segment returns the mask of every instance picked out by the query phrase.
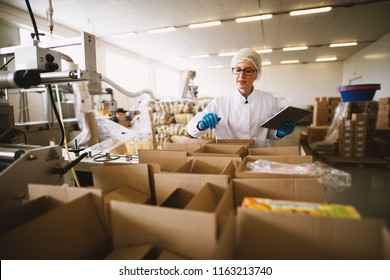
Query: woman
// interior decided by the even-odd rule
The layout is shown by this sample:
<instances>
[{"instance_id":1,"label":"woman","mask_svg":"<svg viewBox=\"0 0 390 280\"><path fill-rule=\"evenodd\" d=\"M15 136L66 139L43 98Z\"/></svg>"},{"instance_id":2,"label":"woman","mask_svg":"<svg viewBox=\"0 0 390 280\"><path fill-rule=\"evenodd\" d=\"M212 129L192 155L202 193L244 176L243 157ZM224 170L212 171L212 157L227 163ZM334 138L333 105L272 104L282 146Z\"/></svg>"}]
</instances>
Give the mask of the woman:
<instances>
[{"instance_id":1,"label":"woman","mask_svg":"<svg viewBox=\"0 0 390 280\"><path fill-rule=\"evenodd\" d=\"M194 117L187 125L187 130L190 135L194 137L199 137L205 134L208 129L215 129L216 139L254 139L256 147L265 147L269 146L268 139L275 139L282 138L291 133L295 127L295 123L289 122L283 123L277 131L261 127L260 125L268 119L280 111L280 107L278 101L272 94L254 89L253 82L260 77L262 71L261 56L255 51L249 48L245 48L238 51L232 59L231 63L236 89L233 93L227 96L217 97L210 102L204 111L197 113Z\"/></svg>"}]
</instances>

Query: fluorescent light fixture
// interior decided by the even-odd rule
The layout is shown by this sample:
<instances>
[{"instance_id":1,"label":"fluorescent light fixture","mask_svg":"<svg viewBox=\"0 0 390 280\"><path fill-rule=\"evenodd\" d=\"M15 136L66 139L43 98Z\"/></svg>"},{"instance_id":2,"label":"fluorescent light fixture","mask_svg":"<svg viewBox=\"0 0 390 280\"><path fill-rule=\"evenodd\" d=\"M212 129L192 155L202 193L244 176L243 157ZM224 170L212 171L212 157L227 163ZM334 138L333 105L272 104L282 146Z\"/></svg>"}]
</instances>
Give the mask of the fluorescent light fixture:
<instances>
[{"instance_id":1,"label":"fluorescent light fixture","mask_svg":"<svg viewBox=\"0 0 390 280\"><path fill-rule=\"evenodd\" d=\"M316 59L316 62L320 62L333 61L337 60L337 57L320 57Z\"/></svg>"},{"instance_id":2,"label":"fluorescent light fixture","mask_svg":"<svg viewBox=\"0 0 390 280\"><path fill-rule=\"evenodd\" d=\"M206 27L217 26L221 24L221 21L218 20L218 21L205 22L201 23L197 23L188 25L189 28L193 29Z\"/></svg>"},{"instance_id":3,"label":"fluorescent light fixture","mask_svg":"<svg viewBox=\"0 0 390 280\"><path fill-rule=\"evenodd\" d=\"M264 66L271 65L271 62L269 61L263 61L262 64Z\"/></svg>"},{"instance_id":4,"label":"fluorescent light fixture","mask_svg":"<svg viewBox=\"0 0 390 280\"><path fill-rule=\"evenodd\" d=\"M283 60L285 61L280 61L281 64L292 64L299 63L299 60Z\"/></svg>"},{"instance_id":5,"label":"fluorescent light fixture","mask_svg":"<svg viewBox=\"0 0 390 280\"><path fill-rule=\"evenodd\" d=\"M258 21L263 20L270 19L274 16L271 14L265 14L263 15L252 16L246 17L237 18L234 20L238 23L241 23L254 21Z\"/></svg>"},{"instance_id":6,"label":"fluorescent light fixture","mask_svg":"<svg viewBox=\"0 0 390 280\"><path fill-rule=\"evenodd\" d=\"M258 53L270 53L274 50L270 49L259 49L255 51Z\"/></svg>"},{"instance_id":7,"label":"fluorescent light fixture","mask_svg":"<svg viewBox=\"0 0 390 280\"><path fill-rule=\"evenodd\" d=\"M138 34L134 32L129 32L131 33L125 33L109 36L113 39L123 39L135 37Z\"/></svg>"},{"instance_id":8,"label":"fluorescent light fixture","mask_svg":"<svg viewBox=\"0 0 390 280\"><path fill-rule=\"evenodd\" d=\"M348 42L344 43L336 43L328 45L331 47L343 47L350 46L354 46L358 44L357 42Z\"/></svg>"},{"instance_id":9,"label":"fluorescent light fixture","mask_svg":"<svg viewBox=\"0 0 390 280\"><path fill-rule=\"evenodd\" d=\"M291 15L289 16L297 16L301 15L312 14L319 13L328 12L332 10L332 7L323 7L319 8L307 9L291 11L289 14Z\"/></svg>"},{"instance_id":10,"label":"fluorescent light fixture","mask_svg":"<svg viewBox=\"0 0 390 280\"><path fill-rule=\"evenodd\" d=\"M211 55L207 54L203 54L199 55L195 55L189 57L192 59L196 59L207 58Z\"/></svg>"},{"instance_id":11,"label":"fluorescent light fixture","mask_svg":"<svg viewBox=\"0 0 390 280\"><path fill-rule=\"evenodd\" d=\"M147 33L152 34L163 33L175 31L177 29L174 27L163 27L165 28L152 29L147 31Z\"/></svg>"},{"instance_id":12,"label":"fluorescent light fixture","mask_svg":"<svg viewBox=\"0 0 390 280\"><path fill-rule=\"evenodd\" d=\"M207 68L212 69L219 69L223 68L223 65L213 65L215 66L210 66Z\"/></svg>"},{"instance_id":13,"label":"fluorescent light fixture","mask_svg":"<svg viewBox=\"0 0 390 280\"><path fill-rule=\"evenodd\" d=\"M293 51L304 50L308 49L308 46L299 46L295 47L286 47L281 50L285 51Z\"/></svg>"},{"instance_id":14,"label":"fluorescent light fixture","mask_svg":"<svg viewBox=\"0 0 390 280\"><path fill-rule=\"evenodd\" d=\"M218 56L223 57L229 56L233 56L237 53L235 52L221 52L223 53L218 53Z\"/></svg>"}]
</instances>

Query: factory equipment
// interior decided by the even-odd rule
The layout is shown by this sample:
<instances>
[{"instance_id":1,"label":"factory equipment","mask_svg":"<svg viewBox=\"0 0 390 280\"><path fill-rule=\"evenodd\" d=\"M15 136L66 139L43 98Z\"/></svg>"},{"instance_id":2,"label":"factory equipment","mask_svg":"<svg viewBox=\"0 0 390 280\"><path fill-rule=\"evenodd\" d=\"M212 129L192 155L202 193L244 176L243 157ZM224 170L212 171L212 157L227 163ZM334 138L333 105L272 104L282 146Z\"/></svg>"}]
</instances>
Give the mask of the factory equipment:
<instances>
[{"instance_id":1,"label":"factory equipment","mask_svg":"<svg viewBox=\"0 0 390 280\"><path fill-rule=\"evenodd\" d=\"M79 94L83 94L82 98L90 98L95 94L102 94L101 82L105 82L127 96L136 97L146 93L153 97L153 93L148 89L144 89L137 92L131 92L121 87L108 78L97 72L96 61L95 36L82 31L81 37L71 41L71 45L81 45L83 54L82 69L77 66L70 57L55 50L56 47L63 47L67 44L52 45L45 47L39 46L39 34L32 15L35 33L33 33L33 46L20 46L0 48L0 55L5 63L0 69L0 211L20 205L27 198L27 187L28 183L60 185L64 182L64 174L85 157L86 153L82 154L70 163L64 166L62 151L65 133L62 121L57 111L52 88L52 84L73 85L83 82L87 84L87 87L80 86L72 88ZM61 131L62 137L59 143L48 146L39 146L23 144L13 145L13 139L21 134L15 127L13 108L9 104L9 90L16 89L27 89L34 86L46 86L53 110ZM62 60L73 66L69 69L65 69L62 64ZM92 106L87 106L82 112L93 109ZM12 64L9 63L14 60L14 67L7 67ZM92 103L80 102L79 106ZM29 4L26 0L29 9Z\"/></svg>"}]
</instances>

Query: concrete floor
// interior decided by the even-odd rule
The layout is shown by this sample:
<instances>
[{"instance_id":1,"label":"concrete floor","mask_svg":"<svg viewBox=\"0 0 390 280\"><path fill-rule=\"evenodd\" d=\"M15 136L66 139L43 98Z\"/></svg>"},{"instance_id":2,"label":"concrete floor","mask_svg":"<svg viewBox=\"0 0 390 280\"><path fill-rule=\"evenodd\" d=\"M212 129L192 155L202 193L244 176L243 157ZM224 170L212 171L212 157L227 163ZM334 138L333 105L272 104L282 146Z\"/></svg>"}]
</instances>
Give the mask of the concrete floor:
<instances>
[{"instance_id":1,"label":"concrete floor","mask_svg":"<svg viewBox=\"0 0 390 280\"><path fill-rule=\"evenodd\" d=\"M355 164L337 163L330 166L350 173L352 178L352 186L344 191L339 191L329 188L326 195L327 202L333 203L354 205L364 218L376 218L385 220L390 229L390 163L387 165L363 165ZM302 131L306 131L306 126L298 126L292 134L283 139L270 142L272 146L290 146L299 145L304 148L305 152L313 155L313 160L324 162L321 158L317 157L307 146L300 143L300 135Z\"/></svg>"}]
</instances>

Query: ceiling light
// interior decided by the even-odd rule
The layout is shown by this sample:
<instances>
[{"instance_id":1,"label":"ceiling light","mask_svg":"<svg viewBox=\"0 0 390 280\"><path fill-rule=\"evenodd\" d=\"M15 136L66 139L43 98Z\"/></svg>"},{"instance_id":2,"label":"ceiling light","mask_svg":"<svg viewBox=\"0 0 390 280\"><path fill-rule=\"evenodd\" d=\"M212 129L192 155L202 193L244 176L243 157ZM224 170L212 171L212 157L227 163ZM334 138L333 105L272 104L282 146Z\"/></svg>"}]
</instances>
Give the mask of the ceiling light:
<instances>
[{"instance_id":1,"label":"ceiling light","mask_svg":"<svg viewBox=\"0 0 390 280\"><path fill-rule=\"evenodd\" d=\"M197 23L188 25L188 27L192 29L199 28L215 26L217 26L221 24L221 21L218 20L218 21L205 22L201 23Z\"/></svg>"},{"instance_id":2,"label":"ceiling light","mask_svg":"<svg viewBox=\"0 0 390 280\"><path fill-rule=\"evenodd\" d=\"M125 33L109 36L113 39L123 39L135 37L138 34L134 32L129 32L131 33Z\"/></svg>"},{"instance_id":3,"label":"ceiling light","mask_svg":"<svg viewBox=\"0 0 390 280\"><path fill-rule=\"evenodd\" d=\"M304 50L308 49L308 46L300 46L296 47L288 47L281 49L284 51L293 51Z\"/></svg>"},{"instance_id":4,"label":"ceiling light","mask_svg":"<svg viewBox=\"0 0 390 280\"><path fill-rule=\"evenodd\" d=\"M281 64L290 64L299 63L299 60L283 60L285 61L280 61Z\"/></svg>"},{"instance_id":5,"label":"ceiling light","mask_svg":"<svg viewBox=\"0 0 390 280\"><path fill-rule=\"evenodd\" d=\"M310 14L319 13L328 12L332 10L332 7L323 7L319 8L307 9L301 10L297 10L289 12L290 16L296 16Z\"/></svg>"},{"instance_id":6,"label":"ceiling light","mask_svg":"<svg viewBox=\"0 0 390 280\"><path fill-rule=\"evenodd\" d=\"M337 57L319 57L321 58L317 58L316 61L316 62L320 62L333 61L337 60Z\"/></svg>"},{"instance_id":7,"label":"ceiling light","mask_svg":"<svg viewBox=\"0 0 390 280\"><path fill-rule=\"evenodd\" d=\"M259 49L255 51L258 53L270 53L274 50L270 49Z\"/></svg>"},{"instance_id":8,"label":"ceiling light","mask_svg":"<svg viewBox=\"0 0 390 280\"><path fill-rule=\"evenodd\" d=\"M262 64L263 66L270 65L271 65L271 62L269 61L263 61Z\"/></svg>"},{"instance_id":9,"label":"ceiling light","mask_svg":"<svg viewBox=\"0 0 390 280\"><path fill-rule=\"evenodd\" d=\"M235 52L225 52L221 53L218 53L218 56L223 57L229 56L233 56L237 53Z\"/></svg>"},{"instance_id":10,"label":"ceiling light","mask_svg":"<svg viewBox=\"0 0 390 280\"><path fill-rule=\"evenodd\" d=\"M263 20L270 19L274 16L271 14L264 14L266 15L261 15L245 17L237 18L234 20L238 23L248 22L253 21L258 21Z\"/></svg>"},{"instance_id":11,"label":"ceiling light","mask_svg":"<svg viewBox=\"0 0 390 280\"><path fill-rule=\"evenodd\" d=\"M196 59L207 58L209 57L209 54L203 54L199 55L195 55L189 57L192 59Z\"/></svg>"},{"instance_id":12,"label":"ceiling light","mask_svg":"<svg viewBox=\"0 0 390 280\"><path fill-rule=\"evenodd\" d=\"M328 45L331 47L343 47L350 46L354 46L358 44L357 42L348 42L344 43L336 43Z\"/></svg>"},{"instance_id":13,"label":"ceiling light","mask_svg":"<svg viewBox=\"0 0 390 280\"><path fill-rule=\"evenodd\" d=\"M165 28L152 29L147 31L147 33L151 34L162 33L171 32L176 30L176 28L174 27L163 27Z\"/></svg>"}]
</instances>

